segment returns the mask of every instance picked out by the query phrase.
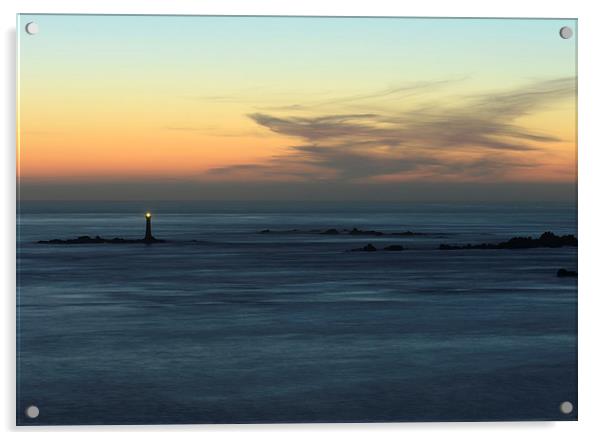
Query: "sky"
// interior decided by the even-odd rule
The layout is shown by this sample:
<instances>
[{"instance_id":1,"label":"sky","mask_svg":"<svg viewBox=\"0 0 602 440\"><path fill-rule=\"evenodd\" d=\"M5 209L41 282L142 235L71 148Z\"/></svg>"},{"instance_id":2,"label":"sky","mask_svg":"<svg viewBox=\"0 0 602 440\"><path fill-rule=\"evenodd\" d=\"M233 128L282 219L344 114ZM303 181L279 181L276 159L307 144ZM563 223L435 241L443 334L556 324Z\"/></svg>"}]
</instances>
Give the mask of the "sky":
<instances>
[{"instance_id":1,"label":"sky","mask_svg":"<svg viewBox=\"0 0 602 440\"><path fill-rule=\"evenodd\" d=\"M558 36L561 26L576 28L576 20L364 18L23 15L18 16L18 175L21 200L438 200L574 200L576 185L576 36L566 41ZM37 22L40 32L31 36L22 30L31 21Z\"/></svg>"}]
</instances>

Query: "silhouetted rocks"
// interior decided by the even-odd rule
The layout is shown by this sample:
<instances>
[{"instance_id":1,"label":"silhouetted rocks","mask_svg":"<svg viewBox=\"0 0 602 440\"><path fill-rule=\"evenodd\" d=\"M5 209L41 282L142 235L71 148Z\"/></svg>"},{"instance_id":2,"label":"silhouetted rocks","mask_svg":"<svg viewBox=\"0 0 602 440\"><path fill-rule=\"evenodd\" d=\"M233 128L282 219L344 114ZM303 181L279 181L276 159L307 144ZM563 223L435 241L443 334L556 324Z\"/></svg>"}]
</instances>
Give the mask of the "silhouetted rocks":
<instances>
[{"instance_id":1,"label":"silhouetted rocks","mask_svg":"<svg viewBox=\"0 0 602 440\"><path fill-rule=\"evenodd\" d=\"M548 248L557 248L565 246L577 247L577 238L573 235L567 235L559 236L551 232L544 232L539 238L525 237L514 237L507 241L496 244L486 243L479 244L455 245L441 244L439 247L440 250L452 250L475 249L525 249L545 247Z\"/></svg>"},{"instance_id":2,"label":"silhouetted rocks","mask_svg":"<svg viewBox=\"0 0 602 440\"><path fill-rule=\"evenodd\" d=\"M572 271L562 268L557 271L557 277L577 277L577 273L576 271Z\"/></svg>"},{"instance_id":3,"label":"silhouetted rocks","mask_svg":"<svg viewBox=\"0 0 602 440\"><path fill-rule=\"evenodd\" d=\"M484 244L471 245L473 244L462 245L458 245L440 244L439 249L442 250L453 250L476 249L499 249L498 245L494 244L488 244L482 243Z\"/></svg>"},{"instance_id":4,"label":"silhouetted rocks","mask_svg":"<svg viewBox=\"0 0 602 440\"><path fill-rule=\"evenodd\" d=\"M360 248L351 249L350 251L353 252L372 252L377 251L377 248L372 245L373 244L369 244Z\"/></svg>"},{"instance_id":5,"label":"silhouetted rocks","mask_svg":"<svg viewBox=\"0 0 602 440\"><path fill-rule=\"evenodd\" d=\"M354 252L372 252L380 250L371 244L367 245L359 248L354 248L347 251ZM382 250L387 251L403 251L404 247L400 245L390 245L383 248L382 249Z\"/></svg>"},{"instance_id":6,"label":"silhouetted rocks","mask_svg":"<svg viewBox=\"0 0 602 440\"><path fill-rule=\"evenodd\" d=\"M373 230L363 230L355 227L351 229L339 229L335 228L323 229L299 230L300 229L284 230L279 230L265 229L257 232L261 234L267 234L271 233L276 234L301 233L310 234L333 235L369 236L427 236L427 235L443 237L450 234L438 233L429 233L408 231L396 232L385 232Z\"/></svg>"},{"instance_id":7,"label":"silhouetted rocks","mask_svg":"<svg viewBox=\"0 0 602 440\"><path fill-rule=\"evenodd\" d=\"M363 230L355 228L348 232L350 236L351 235L357 235L380 236L415 236L430 235L426 233L415 232L409 231L397 232L387 233L379 231L371 230ZM437 234L440 235L445 235L443 234Z\"/></svg>"},{"instance_id":8,"label":"silhouetted rocks","mask_svg":"<svg viewBox=\"0 0 602 440\"><path fill-rule=\"evenodd\" d=\"M404 249L404 247L400 245L389 245L384 248L385 251L403 251Z\"/></svg>"},{"instance_id":9,"label":"silhouetted rocks","mask_svg":"<svg viewBox=\"0 0 602 440\"><path fill-rule=\"evenodd\" d=\"M348 233L351 235L365 235L376 236L380 236L384 235L384 233L379 231L367 230L362 230L355 228L354 228Z\"/></svg>"},{"instance_id":10,"label":"silhouetted rocks","mask_svg":"<svg viewBox=\"0 0 602 440\"><path fill-rule=\"evenodd\" d=\"M288 230L284 230L278 231L269 229L265 229L258 232L258 233L262 234L275 233L293 233L302 232L297 229Z\"/></svg>"},{"instance_id":11,"label":"silhouetted rocks","mask_svg":"<svg viewBox=\"0 0 602 440\"><path fill-rule=\"evenodd\" d=\"M115 238L103 238L99 236L94 237L86 236L81 236L74 239L54 239L45 241L43 240L38 241L39 244L59 244L63 245L86 244L135 244L142 243L146 244L157 243L162 243L166 241L154 238L148 239L126 239L117 237Z\"/></svg>"}]
</instances>

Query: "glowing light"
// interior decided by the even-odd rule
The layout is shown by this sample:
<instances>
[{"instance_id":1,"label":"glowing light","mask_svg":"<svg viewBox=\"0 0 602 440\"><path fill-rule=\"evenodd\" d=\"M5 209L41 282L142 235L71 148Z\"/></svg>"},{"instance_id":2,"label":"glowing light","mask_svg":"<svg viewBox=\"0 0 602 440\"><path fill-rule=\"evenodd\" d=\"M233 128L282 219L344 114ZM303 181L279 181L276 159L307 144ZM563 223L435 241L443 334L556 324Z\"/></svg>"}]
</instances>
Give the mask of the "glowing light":
<instances>
[{"instance_id":1,"label":"glowing light","mask_svg":"<svg viewBox=\"0 0 602 440\"><path fill-rule=\"evenodd\" d=\"M145 214L146 218L151 218L151 214L152 213L148 212Z\"/></svg>"}]
</instances>

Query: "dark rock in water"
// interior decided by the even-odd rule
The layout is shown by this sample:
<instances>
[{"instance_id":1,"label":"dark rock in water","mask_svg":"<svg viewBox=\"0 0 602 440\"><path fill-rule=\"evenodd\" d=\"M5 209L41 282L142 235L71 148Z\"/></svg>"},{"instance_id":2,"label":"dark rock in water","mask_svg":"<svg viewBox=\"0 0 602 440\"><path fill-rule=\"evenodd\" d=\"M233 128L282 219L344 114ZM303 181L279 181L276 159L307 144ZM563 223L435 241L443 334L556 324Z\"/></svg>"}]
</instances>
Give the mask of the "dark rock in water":
<instances>
[{"instance_id":1,"label":"dark rock in water","mask_svg":"<svg viewBox=\"0 0 602 440\"><path fill-rule=\"evenodd\" d=\"M534 239L530 237L515 237L506 242L498 244L503 248L514 249L522 248L545 247L556 248L566 246L577 246L577 238L573 235L558 236L551 232L545 232L538 238Z\"/></svg>"},{"instance_id":2,"label":"dark rock in water","mask_svg":"<svg viewBox=\"0 0 602 440\"><path fill-rule=\"evenodd\" d=\"M410 231L406 231L402 232L395 232L390 234L390 235L397 236L419 236L428 235L427 233L423 233ZM441 235L443 234L438 234Z\"/></svg>"},{"instance_id":3,"label":"dark rock in water","mask_svg":"<svg viewBox=\"0 0 602 440\"><path fill-rule=\"evenodd\" d=\"M387 235L394 236L417 236L430 235L426 233L408 231L387 233L379 231L371 230L362 230L355 228L348 232L351 235L360 235L383 236Z\"/></svg>"},{"instance_id":4,"label":"dark rock in water","mask_svg":"<svg viewBox=\"0 0 602 440\"><path fill-rule=\"evenodd\" d=\"M562 268L557 271L557 277L577 277L577 273L576 271L572 271Z\"/></svg>"},{"instance_id":5,"label":"dark rock in water","mask_svg":"<svg viewBox=\"0 0 602 440\"><path fill-rule=\"evenodd\" d=\"M372 245L373 244L369 244L365 246L360 248L351 249L352 252L370 252L377 251L377 248Z\"/></svg>"},{"instance_id":6,"label":"dark rock in water","mask_svg":"<svg viewBox=\"0 0 602 440\"><path fill-rule=\"evenodd\" d=\"M117 237L115 238L103 238L99 236L94 237L86 236L81 236L74 239L54 239L45 241L41 240L36 243L41 244L61 244L65 245L82 244L133 244L142 243L146 244L157 243L162 243L166 241L154 238L148 239L126 239Z\"/></svg>"},{"instance_id":7,"label":"dark rock in water","mask_svg":"<svg viewBox=\"0 0 602 440\"><path fill-rule=\"evenodd\" d=\"M256 232L260 234L275 234L298 233L307 233L327 235L342 235L365 236L436 236L443 237L449 235L441 233L436 234L432 233L416 232L410 231L408 230L400 232L384 232L373 230L362 230L354 227L353 229L348 229L344 228L338 229L334 228L301 230L297 229L287 230L279 230L265 229Z\"/></svg>"},{"instance_id":8,"label":"dark rock in water","mask_svg":"<svg viewBox=\"0 0 602 440\"><path fill-rule=\"evenodd\" d=\"M384 233L379 231L366 230L362 230L355 228L354 228L348 233L351 235L363 235L380 236L384 235Z\"/></svg>"},{"instance_id":9,"label":"dark rock in water","mask_svg":"<svg viewBox=\"0 0 602 440\"><path fill-rule=\"evenodd\" d=\"M493 244L481 243L483 244L472 245L474 244L460 245L456 245L440 244L439 249L442 250L452 250L475 249L500 249L497 244Z\"/></svg>"},{"instance_id":10,"label":"dark rock in water","mask_svg":"<svg viewBox=\"0 0 602 440\"><path fill-rule=\"evenodd\" d=\"M259 231L256 233L263 234L284 234L295 233L302 232L297 229L285 230L277 230L266 229Z\"/></svg>"},{"instance_id":11,"label":"dark rock in water","mask_svg":"<svg viewBox=\"0 0 602 440\"><path fill-rule=\"evenodd\" d=\"M404 249L404 247L400 245L389 245L391 246L387 246L383 249L386 251L403 251Z\"/></svg>"},{"instance_id":12,"label":"dark rock in water","mask_svg":"<svg viewBox=\"0 0 602 440\"><path fill-rule=\"evenodd\" d=\"M443 250L478 249L525 249L545 247L550 248L556 248L566 246L577 247L577 238L573 235L558 236L551 232L544 232L539 238L525 237L514 237L507 241L496 244L486 243L479 244L455 245L441 244L438 249Z\"/></svg>"}]
</instances>

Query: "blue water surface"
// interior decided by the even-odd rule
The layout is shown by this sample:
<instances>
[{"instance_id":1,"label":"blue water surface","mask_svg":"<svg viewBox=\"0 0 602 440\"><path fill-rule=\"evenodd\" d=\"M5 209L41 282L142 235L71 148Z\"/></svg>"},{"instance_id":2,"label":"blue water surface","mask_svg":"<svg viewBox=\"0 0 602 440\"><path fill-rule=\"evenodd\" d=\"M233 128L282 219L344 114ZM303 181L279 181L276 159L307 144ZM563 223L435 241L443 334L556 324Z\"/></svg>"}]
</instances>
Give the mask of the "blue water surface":
<instances>
[{"instance_id":1,"label":"blue water surface","mask_svg":"<svg viewBox=\"0 0 602 440\"><path fill-rule=\"evenodd\" d=\"M576 234L576 206L559 204L476 204L212 203L52 203L23 202L18 220L18 356L17 423L22 424L110 424L337 422L501 420L575 420L577 415L577 279L555 277L558 268L577 270L577 248L438 251L439 243L494 243L519 235L538 235L547 230L560 234ZM143 238L144 211L153 210L153 234L167 243L62 245L37 244L37 240L90 236ZM355 227L386 232L416 231L430 234L406 237L327 235L311 232L318 229ZM401 252L345 252L370 243L377 247L400 243L407 249ZM40 408L40 417L30 421L23 412L32 403ZM559 411L560 402L569 400L576 410L567 416Z\"/></svg>"}]
</instances>

